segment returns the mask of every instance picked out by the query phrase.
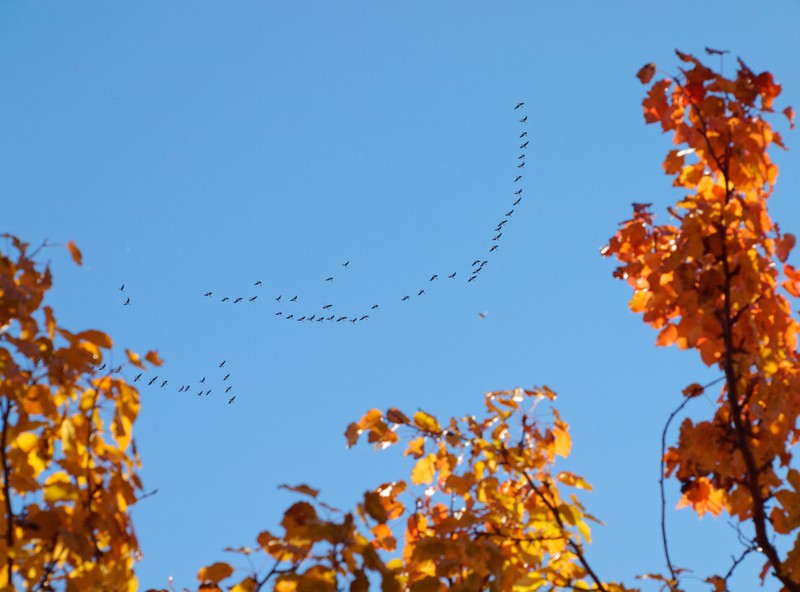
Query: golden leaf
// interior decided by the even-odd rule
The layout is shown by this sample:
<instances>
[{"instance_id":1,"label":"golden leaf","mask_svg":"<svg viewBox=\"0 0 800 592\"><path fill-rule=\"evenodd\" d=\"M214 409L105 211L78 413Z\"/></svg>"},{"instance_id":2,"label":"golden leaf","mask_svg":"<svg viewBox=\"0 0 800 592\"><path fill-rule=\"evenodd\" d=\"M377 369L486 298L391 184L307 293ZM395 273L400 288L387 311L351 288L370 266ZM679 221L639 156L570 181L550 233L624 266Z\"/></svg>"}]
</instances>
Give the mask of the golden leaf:
<instances>
[{"instance_id":1,"label":"golden leaf","mask_svg":"<svg viewBox=\"0 0 800 592\"><path fill-rule=\"evenodd\" d=\"M230 576L234 571L232 566L227 563L221 562L216 562L209 566L204 567L199 570L196 578L201 581L210 581L216 583Z\"/></svg>"}]
</instances>

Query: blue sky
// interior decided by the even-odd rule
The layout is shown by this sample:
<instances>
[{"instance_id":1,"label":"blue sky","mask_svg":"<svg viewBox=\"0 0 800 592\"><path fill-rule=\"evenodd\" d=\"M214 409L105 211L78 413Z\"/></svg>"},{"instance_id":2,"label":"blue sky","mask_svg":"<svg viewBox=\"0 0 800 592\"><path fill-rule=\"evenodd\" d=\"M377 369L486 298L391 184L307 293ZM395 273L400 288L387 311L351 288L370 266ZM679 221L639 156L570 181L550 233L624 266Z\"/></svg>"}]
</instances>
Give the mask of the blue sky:
<instances>
[{"instance_id":1,"label":"blue sky","mask_svg":"<svg viewBox=\"0 0 800 592\"><path fill-rule=\"evenodd\" d=\"M2 2L0 9L0 186L3 197L3 229L30 241L76 242L84 252L84 267L73 266L65 251L48 250L56 276L51 302L66 327L105 329L120 347L160 350L167 388L145 387L137 435L146 487L160 490L133 511L144 555L138 571L143 588L165 586L168 576L190 587L198 567L224 557L223 547L251 544L259 531L274 525L293 497L276 486L305 482L322 489L325 501L349 508L363 491L411 469L397 454L344 447L344 427L371 407L422 408L446 416L480 411L485 391L546 384L559 393L558 408L572 426L573 456L563 464L596 485L586 505L608 525L597 529L589 557L601 577L634 583L635 574L663 569L658 518L658 455L661 428L685 384L717 378L689 353L654 348L655 334L627 309L628 287L610 278L613 265L597 253L635 201L654 202L657 213L678 196L659 166L671 142L642 120L637 70L650 60L674 73L676 48L701 56L705 46L731 50L757 71L770 69L785 89L776 105L800 105L796 0L777 0L758 10L751 2L366 2ZM686 510L669 516L673 559L702 575L726 570L738 545L724 518L700 521ZM782 169L771 210L785 231L800 232L800 170L795 151L773 155ZM366 322L299 323L274 314L309 316L330 302L336 315L371 314ZM496 243L490 239L521 186L524 195ZM515 185L521 130L529 132L523 180ZM488 260L477 281L467 283L471 262ZM741 569L744 582L761 568L753 559ZM711 407L699 399L689 413L702 418ZM527 124L519 124L518 100L526 103ZM195 396L204 375L212 395ZM237 398L231 406L222 392L229 384ZM678 500L677 485L669 484L669 506ZM706 589L690 579L687 589Z\"/></svg>"}]
</instances>

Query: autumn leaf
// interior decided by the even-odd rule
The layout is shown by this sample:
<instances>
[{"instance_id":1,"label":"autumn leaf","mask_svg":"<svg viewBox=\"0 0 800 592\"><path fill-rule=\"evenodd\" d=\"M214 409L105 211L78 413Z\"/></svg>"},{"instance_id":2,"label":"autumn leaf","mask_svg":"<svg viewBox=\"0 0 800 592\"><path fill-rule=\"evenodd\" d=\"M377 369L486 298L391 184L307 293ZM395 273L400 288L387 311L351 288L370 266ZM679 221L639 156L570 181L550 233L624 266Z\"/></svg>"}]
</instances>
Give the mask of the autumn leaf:
<instances>
[{"instance_id":1,"label":"autumn leaf","mask_svg":"<svg viewBox=\"0 0 800 592\"><path fill-rule=\"evenodd\" d=\"M779 239L775 240L776 248L776 255L781 262L786 262L791 251L795 247L796 239L794 235L790 233L786 233Z\"/></svg>"},{"instance_id":2,"label":"autumn leaf","mask_svg":"<svg viewBox=\"0 0 800 592\"><path fill-rule=\"evenodd\" d=\"M654 75L656 71L656 65L653 63L648 63L639 70L636 75L642 84L646 84L650 82Z\"/></svg>"},{"instance_id":3,"label":"autumn leaf","mask_svg":"<svg viewBox=\"0 0 800 592\"><path fill-rule=\"evenodd\" d=\"M436 458L435 454L428 454L417 462L411 474L411 483L415 484L431 483L435 474Z\"/></svg>"},{"instance_id":4,"label":"autumn leaf","mask_svg":"<svg viewBox=\"0 0 800 592\"><path fill-rule=\"evenodd\" d=\"M295 492L299 493L315 498L319 495L319 490L312 488L307 485L303 484L295 486L290 486L286 484L278 485L279 489L284 489Z\"/></svg>"},{"instance_id":5,"label":"autumn leaf","mask_svg":"<svg viewBox=\"0 0 800 592\"><path fill-rule=\"evenodd\" d=\"M67 243L67 247L74 262L79 265L82 265L82 256L81 252L72 240Z\"/></svg>"},{"instance_id":6,"label":"autumn leaf","mask_svg":"<svg viewBox=\"0 0 800 592\"><path fill-rule=\"evenodd\" d=\"M216 562L209 566L204 567L199 570L196 578L201 581L209 581L217 583L224 579L229 577L234 572L233 567L226 563L222 562Z\"/></svg>"}]
</instances>

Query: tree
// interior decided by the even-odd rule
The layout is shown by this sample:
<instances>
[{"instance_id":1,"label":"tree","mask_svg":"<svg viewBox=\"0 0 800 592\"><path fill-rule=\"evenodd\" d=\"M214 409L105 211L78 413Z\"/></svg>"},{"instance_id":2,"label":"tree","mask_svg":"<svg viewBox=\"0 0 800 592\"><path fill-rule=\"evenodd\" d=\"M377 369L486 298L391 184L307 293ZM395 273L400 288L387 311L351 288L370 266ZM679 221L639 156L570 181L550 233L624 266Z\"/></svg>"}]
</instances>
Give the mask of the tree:
<instances>
[{"instance_id":1,"label":"tree","mask_svg":"<svg viewBox=\"0 0 800 592\"><path fill-rule=\"evenodd\" d=\"M2 474L2 511L0 519L0 590L136 590L133 566L140 552L127 509L141 499L142 485L135 471L140 465L131 431L139 409L139 392L116 375L122 368L111 369L104 360L113 343L107 335L94 329L72 333L59 325L51 308L42 302L52 283L51 269L35 264L37 250L28 255L28 245L13 236L3 235L11 241L16 256L0 254L0 470ZM126 352L131 365L144 369L144 363L135 352ZM71 242L68 246L75 262L81 263L81 253ZM152 351L145 359L155 365L161 362Z\"/></svg>"},{"instance_id":2,"label":"tree","mask_svg":"<svg viewBox=\"0 0 800 592\"><path fill-rule=\"evenodd\" d=\"M634 288L630 308L658 331L657 345L697 350L704 364L721 370L721 387L712 418L702 421L683 420L677 442L663 453L663 473L681 482L681 506L691 506L697 514L727 512L740 525L746 544L726 574L711 574L706 581L715 591L724 591L734 569L752 552L765 556L761 582L770 574L788 591L800 590L800 536L783 556L774 538L797 535L800 528L800 472L791 467L791 448L800 438L800 367L797 350L798 321L792 316L791 299L800 297L800 272L787 262L796 239L770 220L767 204L778 174L767 148L784 142L765 119L781 89L767 71L756 75L740 60L735 78L727 79L680 51L681 75L652 81L658 70L650 63L637 76L651 87L643 103L646 123L660 123L676 144L664 160L664 169L686 193L669 211L671 223L657 224L650 204L633 203L633 217L623 223L602 253L619 261L614 275ZM592 488L581 476L556 469L556 459L570 454L570 430L553 405L555 393L545 386L488 393L485 416L440 419L421 410L410 417L396 408L369 411L344 432L349 447L364 437L379 450L404 442L404 455L414 459L409 478L381 484L365 494L351 513L318 502L318 491L306 485L284 486L304 497L284 512L280 533L261 532L254 546L226 549L239 556L263 555L266 569L250 569L242 579L229 562L217 562L199 570L200 590L328 592L346 587L355 592L379 585L384 592L583 590L622 592L630 588L605 578L586 555L593 521L578 494ZM130 428L138 410L137 390L98 367L112 341L97 330L73 334L57 327L48 306L34 319L50 282L49 270L39 271L20 240L14 239L17 261L3 257L0 291L3 385L2 467L5 514L2 559L6 585L43 589L61 585L67 589L135 589L136 541L126 510L142 493ZM673 592L681 589L682 568L672 564L664 531L666 574L645 574ZM670 418L710 386L691 383L683 391L684 400ZM128 351L130 364L141 365L140 357ZM794 111L783 110L793 127ZM55 350L56 335L66 344ZM145 359L160 363L152 352Z\"/></svg>"}]
</instances>

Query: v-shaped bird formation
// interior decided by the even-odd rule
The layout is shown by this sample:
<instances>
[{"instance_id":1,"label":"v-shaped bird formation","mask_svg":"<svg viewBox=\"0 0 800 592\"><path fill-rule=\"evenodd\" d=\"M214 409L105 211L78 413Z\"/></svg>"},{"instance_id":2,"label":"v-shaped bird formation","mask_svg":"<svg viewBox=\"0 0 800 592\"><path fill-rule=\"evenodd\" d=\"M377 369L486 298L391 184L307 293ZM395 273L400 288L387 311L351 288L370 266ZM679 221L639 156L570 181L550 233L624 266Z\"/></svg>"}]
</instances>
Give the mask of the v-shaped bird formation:
<instances>
[{"instance_id":1,"label":"v-shaped bird formation","mask_svg":"<svg viewBox=\"0 0 800 592\"><path fill-rule=\"evenodd\" d=\"M380 302L373 303L368 309L354 312L337 310L336 302L328 302L320 307L307 308L299 294L279 294L267 295L258 301L265 284L261 279L255 279L248 292L232 293L228 290L221 294L217 289L203 292L202 297L221 304L245 306L265 302L273 307L272 318L305 324L347 323L354 325L371 320L380 310ZM471 259L471 263L462 269L442 271L442 276L447 280L440 280L440 271L433 271L426 274L427 281L404 294L398 294L397 301L404 303L427 296L427 290L435 289L436 283L443 281L463 281L468 285L476 281L498 251L508 223L521 206L523 201L525 158L529 142L526 127L528 116L524 113L518 120L521 129L517 138L520 153L515 161L511 195L509 202L510 207L494 227L491 238L483 254ZM232 386L228 381L232 374L226 372L224 377L213 386L206 382L206 375L202 379L179 384L177 391L181 393L196 392L197 397L208 397L217 392L222 392L230 405L234 402L236 395L231 395ZM166 377L156 375L143 379L140 373L133 382L147 381L146 386L161 389L171 384ZM343 261L337 274L329 273L319 281L324 284L335 284L339 273L347 274L351 268L351 260ZM129 307L132 303L123 283L119 289L127 298L122 304ZM525 108L525 102L518 102L513 109L518 113ZM109 369L112 373L121 371L121 367ZM106 368L105 364L95 370L101 372ZM219 364L220 370L225 365L224 361ZM480 317L485 318L487 313L481 313Z\"/></svg>"}]
</instances>

